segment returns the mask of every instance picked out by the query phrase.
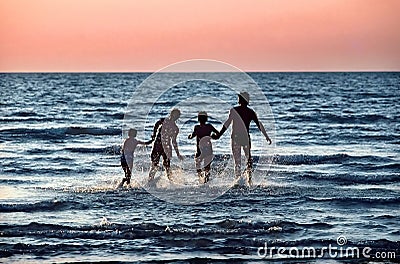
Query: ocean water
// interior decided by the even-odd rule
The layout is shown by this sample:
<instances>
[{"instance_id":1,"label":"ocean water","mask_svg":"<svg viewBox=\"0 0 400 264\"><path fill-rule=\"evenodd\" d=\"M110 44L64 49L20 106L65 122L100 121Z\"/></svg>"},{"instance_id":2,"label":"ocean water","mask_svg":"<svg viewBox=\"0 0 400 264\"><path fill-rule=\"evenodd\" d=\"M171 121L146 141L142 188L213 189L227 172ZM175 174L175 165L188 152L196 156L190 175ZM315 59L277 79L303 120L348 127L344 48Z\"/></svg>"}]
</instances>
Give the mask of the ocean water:
<instances>
[{"instance_id":1,"label":"ocean water","mask_svg":"<svg viewBox=\"0 0 400 264\"><path fill-rule=\"evenodd\" d=\"M132 98L135 90L150 74L144 73L50 73L0 74L0 262L42 263L65 262L109 262L254 263L272 260L278 263L349 263L400 262L400 256L400 73L249 73L269 101L256 102L259 97L253 98L257 110L274 142L270 147L255 127L251 128L258 183L254 186L234 186L228 133L214 143L215 158L211 183L202 187L192 172L195 144L186 138L196 123L196 109L203 108L209 112L211 123L219 129L229 110L236 102L236 94L227 90L221 91L216 84L200 81L189 84L182 83L167 91L150 105L144 98ZM119 162L120 147L125 133L125 126L138 126L138 139L148 139L152 123L163 116L186 95L208 95L203 101L189 102L181 113L186 117L178 121L180 131L178 142L185 161L179 162L175 157L172 161L177 184L170 184L160 172L160 184L149 189L136 182L130 187L115 189L124 175ZM146 180L151 146L140 146L135 157L136 170L132 178ZM152 109L146 118L130 120L127 116L132 109L138 113L145 107ZM304 247L316 249L316 256L301 255ZM217 170L223 166L224 174Z\"/></svg>"}]
</instances>

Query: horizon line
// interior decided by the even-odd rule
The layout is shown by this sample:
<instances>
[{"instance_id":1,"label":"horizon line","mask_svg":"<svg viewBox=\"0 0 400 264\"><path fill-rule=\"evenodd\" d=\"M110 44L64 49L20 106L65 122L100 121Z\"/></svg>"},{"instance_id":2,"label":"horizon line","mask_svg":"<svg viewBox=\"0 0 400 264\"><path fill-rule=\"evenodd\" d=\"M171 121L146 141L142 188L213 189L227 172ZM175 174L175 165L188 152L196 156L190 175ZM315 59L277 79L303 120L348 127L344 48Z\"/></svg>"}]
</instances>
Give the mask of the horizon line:
<instances>
[{"instance_id":1,"label":"horizon line","mask_svg":"<svg viewBox=\"0 0 400 264\"><path fill-rule=\"evenodd\" d=\"M159 72L160 73L234 73L239 71L145 71L140 70L138 71L0 71L0 74L19 74L28 73L26 74L33 73L150 73L150 74ZM395 73L400 72L400 68L399 70L286 70L288 71L282 70L271 70L265 71L259 70L241 71L247 73L357 73L357 72L361 73L386 72L390 72Z\"/></svg>"}]
</instances>

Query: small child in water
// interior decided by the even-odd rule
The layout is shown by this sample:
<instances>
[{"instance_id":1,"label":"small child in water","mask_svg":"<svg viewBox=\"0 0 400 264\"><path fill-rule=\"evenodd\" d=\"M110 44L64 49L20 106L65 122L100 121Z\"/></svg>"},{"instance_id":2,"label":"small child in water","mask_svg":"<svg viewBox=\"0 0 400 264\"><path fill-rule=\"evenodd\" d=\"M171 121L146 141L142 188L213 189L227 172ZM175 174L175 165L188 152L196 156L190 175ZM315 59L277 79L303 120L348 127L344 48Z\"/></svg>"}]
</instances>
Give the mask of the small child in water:
<instances>
[{"instance_id":1,"label":"small child in water","mask_svg":"<svg viewBox=\"0 0 400 264\"><path fill-rule=\"evenodd\" d=\"M122 147L121 156L121 165L125 173L125 177L123 178L121 183L117 187L122 187L123 186L125 182L129 185L130 183L132 167L133 167L133 159L135 150L138 144L146 145L151 143L151 141L144 142L136 139L137 131L136 129L129 129L128 136L128 137L124 142Z\"/></svg>"},{"instance_id":2,"label":"small child in water","mask_svg":"<svg viewBox=\"0 0 400 264\"><path fill-rule=\"evenodd\" d=\"M190 139L197 137L197 150L195 156L195 164L199 179L201 181L203 174L202 168L204 168L204 183L207 183L209 181L210 171L211 162L213 158L213 153L211 141L211 138L215 138L220 134L212 125L207 123L208 117L206 112L202 111L198 113L198 120L200 124L195 126L193 132L187 137ZM213 131L215 134L211 135Z\"/></svg>"}]
</instances>

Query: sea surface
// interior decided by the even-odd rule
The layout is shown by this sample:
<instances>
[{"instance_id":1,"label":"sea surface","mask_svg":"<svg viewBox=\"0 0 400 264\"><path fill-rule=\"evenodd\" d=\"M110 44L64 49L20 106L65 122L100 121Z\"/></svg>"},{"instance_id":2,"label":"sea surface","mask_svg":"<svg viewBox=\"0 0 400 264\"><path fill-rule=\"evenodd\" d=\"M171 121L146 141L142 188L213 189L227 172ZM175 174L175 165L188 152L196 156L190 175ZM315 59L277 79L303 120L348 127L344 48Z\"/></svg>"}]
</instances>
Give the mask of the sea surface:
<instances>
[{"instance_id":1,"label":"sea surface","mask_svg":"<svg viewBox=\"0 0 400 264\"><path fill-rule=\"evenodd\" d=\"M208 112L212 124L219 129L237 100L235 92L226 89L222 93L219 84L203 81L180 83L165 92L152 104L141 98L132 98L136 89L151 74L147 73L44 73L0 74L0 262L9 263L138 262L209 263L259 263L272 260L276 263L399 263L400 256L400 72L353 72L349 73L248 73L267 99L250 98L250 107L255 107L274 142L269 146L255 126L251 127L257 182L252 186L236 186L232 171L229 131L217 141L213 141L215 154L210 184L200 185L193 170L195 141L186 139L196 123L197 109L202 108ZM123 176L120 161L121 144L126 134L125 126L138 128L138 139L148 140L153 122L164 116L185 97L207 95L202 103L192 102L181 111L183 116L177 123L180 129L178 144L185 159L182 163L174 156L172 161L176 183L170 183L160 171L158 185L150 187L142 185L147 176L151 146L139 146L134 161L136 167L131 187L116 188ZM149 115L127 121L128 114L144 107L151 109ZM317 250L315 256L303 254L305 247Z\"/></svg>"}]
</instances>

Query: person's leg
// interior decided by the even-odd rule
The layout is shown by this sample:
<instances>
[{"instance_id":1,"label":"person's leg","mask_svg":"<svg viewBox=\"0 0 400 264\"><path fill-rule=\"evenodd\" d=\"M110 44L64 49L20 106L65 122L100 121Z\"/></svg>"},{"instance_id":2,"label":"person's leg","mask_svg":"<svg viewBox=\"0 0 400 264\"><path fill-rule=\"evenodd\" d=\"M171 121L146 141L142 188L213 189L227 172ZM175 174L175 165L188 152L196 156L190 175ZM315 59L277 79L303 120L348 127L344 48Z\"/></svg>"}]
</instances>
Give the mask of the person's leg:
<instances>
[{"instance_id":1,"label":"person's leg","mask_svg":"<svg viewBox=\"0 0 400 264\"><path fill-rule=\"evenodd\" d=\"M203 156L204 166L205 175L204 179L204 183L206 183L208 182L210 177L211 163L214 157L213 152L213 150L211 142L208 142L208 143L202 152Z\"/></svg>"},{"instance_id":2,"label":"person's leg","mask_svg":"<svg viewBox=\"0 0 400 264\"><path fill-rule=\"evenodd\" d=\"M241 176L241 147L238 143L233 140L231 141L232 153L234 160L234 167L235 177L238 178Z\"/></svg>"},{"instance_id":3,"label":"person's leg","mask_svg":"<svg viewBox=\"0 0 400 264\"><path fill-rule=\"evenodd\" d=\"M128 164L127 171L127 176L126 174L127 183L129 186L131 179L132 174L133 162L133 158L131 155L127 161L127 166Z\"/></svg>"},{"instance_id":4,"label":"person's leg","mask_svg":"<svg viewBox=\"0 0 400 264\"><path fill-rule=\"evenodd\" d=\"M251 155L251 145L249 144L250 145L243 146L243 148L246 158L246 172L248 179L248 183L251 184L252 182L252 177L253 165L253 161Z\"/></svg>"},{"instance_id":5,"label":"person's leg","mask_svg":"<svg viewBox=\"0 0 400 264\"><path fill-rule=\"evenodd\" d=\"M200 154L198 151L195 156L195 164L196 170L200 181L202 174L202 167L201 169L202 157L201 159Z\"/></svg>"},{"instance_id":6,"label":"person's leg","mask_svg":"<svg viewBox=\"0 0 400 264\"><path fill-rule=\"evenodd\" d=\"M126 182L129 186L130 183L131 177L131 172L129 168L130 167L127 167L125 173L125 178Z\"/></svg>"},{"instance_id":7,"label":"person's leg","mask_svg":"<svg viewBox=\"0 0 400 264\"><path fill-rule=\"evenodd\" d=\"M125 176L122 180L122 181L119 186L123 186L123 185L126 181L128 185L130 184L131 172L125 158L125 156L123 153L121 156L121 166L124 171Z\"/></svg>"},{"instance_id":8,"label":"person's leg","mask_svg":"<svg viewBox=\"0 0 400 264\"><path fill-rule=\"evenodd\" d=\"M170 164L170 160L165 152L161 152L163 153L161 154L163 158L163 165L167 175L168 179L171 180L172 172L171 174Z\"/></svg>"},{"instance_id":9,"label":"person's leg","mask_svg":"<svg viewBox=\"0 0 400 264\"><path fill-rule=\"evenodd\" d=\"M207 183L209 180L210 176L211 162L209 162L205 167L205 176L204 183Z\"/></svg>"},{"instance_id":10,"label":"person's leg","mask_svg":"<svg viewBox=\"0 0 400 264\"><path fill-rule=\"evenodd\" d=\"M122 187L127 180L127 178L128 172L126 167L123 167L124 173L125 175L122 180L120 184L118 185Z\"/></svg>"},{"instance_id":11,"label":"person's leg","mask_svg":"<svg viewBox=\"0 0 400 264\"><path fill-rule=\"evenodd\" d=\"M160 152L154 149L153 150L151 154L151 159L152 163L151 168L149 174L149 180L153 180L157 171L158 171L158 165L160 160L161 154Z\"/></svg>"}]
</instances>

